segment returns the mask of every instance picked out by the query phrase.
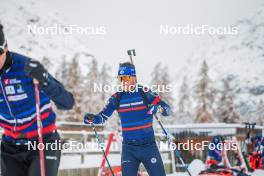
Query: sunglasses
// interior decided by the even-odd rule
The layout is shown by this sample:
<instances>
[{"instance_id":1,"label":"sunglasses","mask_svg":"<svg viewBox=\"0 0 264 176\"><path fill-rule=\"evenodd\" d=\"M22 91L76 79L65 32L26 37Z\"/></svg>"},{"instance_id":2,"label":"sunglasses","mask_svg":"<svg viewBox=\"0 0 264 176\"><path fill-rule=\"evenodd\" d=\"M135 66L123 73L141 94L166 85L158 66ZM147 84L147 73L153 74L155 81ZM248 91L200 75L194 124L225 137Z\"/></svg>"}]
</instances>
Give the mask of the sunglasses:
<instances>
[{"instance_id":1,"label":"sunglasses","mask_svg":"<svg viewBox=\"0 0 264 176\"><path fill-rule=\"evenodd\" d=\"M4 50L6 46L7 42L5 41L4 41L3 45L0 46L0 55L4 54L5 51Z\"/></svg>"},{"instance_id":2,"label":"sunglasses","mask_svg":"<svg viewBox=\"0 0 264 176\"><path fill-rule=\"evenodd\" d=\"M131 76L119 76L118 78L120 82L127 82L131 80L132 80L133 77Z\"/></svg>"}]
</instances>

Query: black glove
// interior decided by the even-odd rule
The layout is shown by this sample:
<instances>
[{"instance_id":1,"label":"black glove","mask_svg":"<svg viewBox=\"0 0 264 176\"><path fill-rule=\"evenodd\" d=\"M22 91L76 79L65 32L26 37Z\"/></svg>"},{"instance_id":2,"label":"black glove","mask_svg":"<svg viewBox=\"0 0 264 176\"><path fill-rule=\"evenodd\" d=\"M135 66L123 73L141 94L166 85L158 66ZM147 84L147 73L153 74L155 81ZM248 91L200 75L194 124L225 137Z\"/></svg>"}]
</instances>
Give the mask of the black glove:
<instances>
[{"instance_id":1,"label":"black glove","mask_svg":"<svg viewBox=\"0 0 264 176\"><path fill-rule=\"evenodd\" d=\"M84 117L84 122L85 124L89 124L93 123L94 120L96 116L92 113L86 113Z\"/></svg>"},{"instance_id":2,"label":"black glove","mask_svg":"<svg viewBox=\"0 0 264 176\"><path fill-rule=\"evenodd\" d=\"M25 67L24 70L27 76L37 79L42 86L47 86L49 82L49 75L47 71L42 64L38 61L31 59L30 59L25 63Z\"/></svg>"}]
</instances>

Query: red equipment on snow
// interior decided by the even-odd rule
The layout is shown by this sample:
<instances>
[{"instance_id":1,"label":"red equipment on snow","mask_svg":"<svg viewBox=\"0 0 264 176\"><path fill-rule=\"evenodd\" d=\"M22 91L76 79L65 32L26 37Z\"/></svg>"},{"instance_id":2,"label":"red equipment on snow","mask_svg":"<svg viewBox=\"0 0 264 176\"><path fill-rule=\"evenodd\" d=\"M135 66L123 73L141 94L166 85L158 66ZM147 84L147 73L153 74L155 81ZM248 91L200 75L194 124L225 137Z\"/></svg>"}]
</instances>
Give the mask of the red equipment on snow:
<instances>
[{"instance_id":1,"label":"red equipment on snow","mask_svg":"<svg viewBox=\"0 0 264 176\"><path fill-rule=\"evenodd\" d=\"M250 166L253 170L259 169L263 169L261 158L262 160L262 158L261 154L257 152L254 152L253 154L249 156Z\"/></svg>"},{"instance_id":2,"label":"red equipment on snow","mask_svg":"<svg viewBox=\"0 0 264 176\"><path fill-rule=\"evenodd\" d=\"M217 165L221 163L218 161L210 159L209 158L206 162L206 165L210 167L209 168L199 173L199 176L242 176L246 176L248 171L247 170L246 164L243 157L239 143L236 137L234 137L230 140L225 140L221 142L224 144L222 150L222 160L221 162L224 165ZM228 157L228 151L225 146L233 146L235 145L236 146L236 150L231 152L235 152L236 156L236 158L239 162L238 161L239 165L233 166L231 165L230 160Z\"/></svg>"}]
</instances>

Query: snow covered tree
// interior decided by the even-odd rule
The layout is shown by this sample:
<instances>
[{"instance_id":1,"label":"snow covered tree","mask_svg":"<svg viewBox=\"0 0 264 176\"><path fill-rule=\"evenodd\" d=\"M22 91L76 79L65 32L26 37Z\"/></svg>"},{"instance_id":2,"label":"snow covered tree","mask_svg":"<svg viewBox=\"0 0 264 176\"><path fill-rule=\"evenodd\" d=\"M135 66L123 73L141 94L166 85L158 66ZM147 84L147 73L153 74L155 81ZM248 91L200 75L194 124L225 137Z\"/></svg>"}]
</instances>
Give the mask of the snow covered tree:
<instances>
[{"instance_id":1,"label":"snow covered tree","mask_svg":"<svg viewBox=\"0 0 264 176\"><path fill-rule=\"evenodd\" d=\"M219 106L217 109L217 113L218 119L220 122L231 123L238 123L240 118L238 114L235 109L234 98L234 96L232 88L230 86L230 82L228 79L224 79L223 82L223 89L219 102Z\"/></svg>"},{"instance_id":2,"label":"snow covered tree","mask_svg":"<svg viewBox=\"0 0 264 176\"><path fill-rule=\"evenodd\" d=\"M165 86L164 87L160 92L159 94L162 99L163 100L169 104L169 105L173 106L174 102L173 93L171 89L171 91L167 91L165 87L170 85L171 87L171 79L168 71L168 67L166 66L165 65L162 69L162 71L160 83L161 86Z\"/></svg>"},{"instance_id":3,"label":"snow covered tree","mask_svg":"<svg viewBox=\"0 0 264 176\"><path fill-rule=\"evenodd\" d=\"M152 76L151 83L152 85L156 85L156 84L161 82L162 68L161 64L159 61L155 66L152 72L151 73L151 78Z\"/></svg>"},{"instance_id":4,"label":"snow covered tree","mask_svg":"<svg viewBox=\"0 0 264 176\"><path fill-rule=\"evenodd\" d=\"M178 106L176 115L177 117L177 123L178 121L182 123L189 122L189 123L193 121L191 113L191 109L192 107L190 99L190 92L189 87L187 83L187 78L185 77L184 76L182 84L180 88Z\"/></svg>"},{"instance_id":5,"label":"snow covered tree","mask_svg":"<svg viewBox=\"0 0 264 176\"><path fill-rule=\"evenodd\" d=\"M63 56L62 61L59 65L55 74L56 79L62 83L67 90L68 88L67 83L68 85L67 79L64 79L68 77L68 68L69 66L68 61L67 63L65 56L64 58ZM58 120L64 120L69 118L68 113L65 111L56 110L56 111L58 115Z\"/></svg>"},{"instance_id":6,"label":"snow covered tree","mask_svg":"<svg viewBox=\"0 0 264 176\"><path fill-rule=\"evenodd\" d=\"M72 110L68 111L63 111L57 110L58 114L59 120L63 119L69 121L83 121L83 116L86 112L90 112L97 113L103 108L106 103L106 100L110 97L112 93L111 91L107 91L95 89L95 84L104 86L107 85L111 85L113 82L112 78L114 78L110 75L111 67L104 63L100 70L97 60L93 57L91 61L87 66L88 70L87 75L83 76L79 62L79 56L77 53L68 63L64 57L56 73L56 77L65 87L68 90L72 93L75 99L75 104ZM106 125L112 129L117 127L119 119L114 116Z\"/></svg>"},{"instance_id":7,"label":"snow covered tree","mask_svg":"<svg viewBox=\"0 0 264 176\"><path fill-rule=\"evenodd\" d=\"M96 58L92 58L91 62L88 65L88 72L84 79L85 88L84 93L85 91L85 96L81 97L83 98L83 103L84 107L83 108L85 112L91 112L98 113L101 109L104 103L104 101L102 98L102 94L104 94L103 90L97 90L95 87L100 85L100 72L98 67L98 60L97 62Z\"/></svg>"},{"instance_id":8,"label":"snow covered tree","mask_svg":"<svg viewBox=\"0 0 264 176\"><path fill-rule=\"evenodd\" d=\"M151 80L151 85L157 85L158 87L157 93L158 93L162 100L166 101L168 104L172 106L173 104L174 99L173 96L172 91L168 91L165 87L171 85L170 74L169 76L168 67L166 66L162 67L161 63L157 63L153 70L153 71L151 74L152 79Z\"/></svg>"},{"instance_id":9,"label":"snow covered tree","mask_svg":"<svg viewBox=\"0 0 264 176\"><path fill-rule=\"evenodd\" d=\"M112 76L111 76L109 72L111 71L111 67L105 63L104 63L102 67L101 66L101 70L99 76L99 78L100 76L99 81L102 85L103 86L107 86L113 84L112 78L114 77ZM112 92L108 92L104 91L103 93L102 91L101 98L102 100L106 101L109 96L110 96Z\"/></svg>"},{"instance_id":10,"label":"snow covered tree","mask_svg":"<svg viewBox=\"0 0 264 176\"><path fill-rule=\"evenodd\" d=\"M67 78L68 74L68 71L69 63L67 62L65 56L64 58L63 56L62 61L59 65L56 71L55 75L56 79L58 79L67 89L67 79L64 78Z\"/></svg>"},{"instance_id":11,"label":"snow covered tree","mask_svg":"<svg viewBox=\"0 0 264 176\"><path fill-rule=\"evenodd\" d=\"M43 64L47 70L50 70L52 67L52 65L49 58L47 57L43 57L43 59L41 61L42 65Z\"/></svg>"},{"instance_id":12,"label":"snow covered tree","mask_svg":"<svg viewBox=\"0 0 264 176\"><path fill-rule=\"evenodd\" d=\"M82 89L83 91L82 84L82 77L79 63L78 59L79 55L77 53L71 60L71 62L67 62L65 57L62 61L57 72L56 73L56 77L65 87L65 88L73 94L75 100L75 104L72 110L65 112L67 111L62 111L58 110L59 118L68 121L81 121L83 115L81 110L82 100Z\"/></svg>"},{"instance_id":13,"label":"snow covered tree","mask_svg":"<svg viewBox=\"0 0 264 176\"><path fill-rule=\"evenodd\" d=\"M67 113L70 113L71 115L70 119L71 119L74 121L82 121L82 117L83 115L81 110L82 100L83 95L82 94L82 80L81 70L78 59L79 55L77 54L76 54L73 59L72 59L68 68L67 86L69 91L72 93L75 99L75 104L72 110Z\"/></svg>"},{"instance_id":14,"label":"snow covered tree","mask_svg":"<svg viewBox=\"0 0 264 176\"><path fill-rule=\"evenodd\" d=\"M212 122L215 121L213 117L213 111L212 107L213 101L213 95L212 90L210 86L210 80L208 74L209 68L205 60L204 59L200 72L200 78L197 83L196 86L196 97L197 101L196 114L195 122L200 123Z\"/></svg>"},{"instance_id":15,"label":"snow covered tree","mask_svg":"<svg viewBox=\"0 0 264 176\"><path fill-rule=\"evenodd\" d=\"M152 73L151 74L152 79L151 80L151 85L153 85L157 86L158 90L154 90L161 98L163 100L171 106L171 109L173 109L174 103L173 92L166 87L170 86L171 88L171 81L167 66L162 67L161 63L157 63L154 68ZM166 123L173 123L177 120L174 118L168 118L163 120L165 124Z\"/></svg>"}]
</instances>

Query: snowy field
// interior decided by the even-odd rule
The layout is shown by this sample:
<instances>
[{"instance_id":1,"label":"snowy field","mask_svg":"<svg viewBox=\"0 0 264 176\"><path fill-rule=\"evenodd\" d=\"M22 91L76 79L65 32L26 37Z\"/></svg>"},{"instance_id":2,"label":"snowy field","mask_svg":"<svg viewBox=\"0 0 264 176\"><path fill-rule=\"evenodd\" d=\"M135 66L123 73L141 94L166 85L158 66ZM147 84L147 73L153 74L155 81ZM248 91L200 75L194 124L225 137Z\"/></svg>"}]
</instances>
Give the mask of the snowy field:
<instances>
[{"instance_id":1,"label":"snowy field","mask_svg":"<svg viewBox=\"0 0 264 176\"><path fill-rule=\"evenodd\" d=\"M99 155L85 155L84 159L84 163L81 163L81 155L78 155L62 156L60 167L60 169L66 169L83 168L90 168L99 167L102 159L102 154L97 154ZM112 154L109 156L109 160L112 166L119 166L121 162L121 159L120 154Z\"/></svg>"}]
</instances>

